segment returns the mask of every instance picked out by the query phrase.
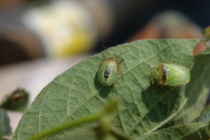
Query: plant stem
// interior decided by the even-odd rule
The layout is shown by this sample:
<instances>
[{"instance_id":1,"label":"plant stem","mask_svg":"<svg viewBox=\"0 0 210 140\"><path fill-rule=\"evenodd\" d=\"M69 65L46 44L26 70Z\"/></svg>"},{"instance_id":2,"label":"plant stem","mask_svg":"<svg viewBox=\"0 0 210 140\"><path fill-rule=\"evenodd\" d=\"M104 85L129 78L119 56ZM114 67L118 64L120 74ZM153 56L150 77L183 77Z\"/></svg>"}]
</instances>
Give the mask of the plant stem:
<instances>
[{"instance_id":1,"label":"plant stem","mask_svg":"<svg viewBox=\"0 0 210 140\"><path fill-rule=\"evenodd\" d=\"M121 140L133 140L131 137L119 131L115 128L112 127L111 130L111 134L115 136L117 138Z\"/></svg>"},{"instance_id":2,"label":"plant stem","mask_svg":"<svg viewBox=\"0 0 210 140\"><path fill-rule=\"evenodd\" d=\"M95 121L99 119L101 115L101 113L94 113L96 114L91 114L82 118L69 122L68 122L65 124L58 125L58 126L42 132L37 134L33 137L26 139L27 140L39 140L39 139L47 137L55 134L56 133L57 133L63 130L69 129L76 126L83 124L88 123Z\"/></svg>"}]
</instances>

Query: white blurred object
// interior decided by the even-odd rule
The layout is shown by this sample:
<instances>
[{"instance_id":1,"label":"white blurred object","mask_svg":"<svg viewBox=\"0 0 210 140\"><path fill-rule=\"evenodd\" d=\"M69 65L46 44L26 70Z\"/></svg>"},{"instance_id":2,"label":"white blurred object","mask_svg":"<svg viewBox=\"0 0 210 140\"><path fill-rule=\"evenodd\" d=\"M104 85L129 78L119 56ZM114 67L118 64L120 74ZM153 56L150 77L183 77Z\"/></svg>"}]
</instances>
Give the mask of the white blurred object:
<instances>
[{"instance_id":1,"label":"white blurred object","mask_svg":"<svg viewBox=\"0 0 210 140\"><path fill-rule=\"evenodd\" d=\"M97 39L97 28L94 22L94 20L89 10L81 2L72 0L63 0L59 1L54 1L46 5L41 6L37 7L31 8L23 14L22 18L23 24L25 24L31 31L37 35L42 43L45 50L46 55L55 57L56 56L67 56L73 54L90 51L94 45Z\"/></svg>"},{"instance_id":2,"label":"white blurred object","mask_svg":"<svg viewBox=\"0 0 210 140\"><path fill-rule=\"evenodd\" d=\"M0 85L0 99L2 100L4 95L11 93L11 92L20 87L24 89L29 92L29 106L41 90L59 74L78 63L87 57L88 56L79 56L77 57L72 57L69 59L42 59L34 61L27 62L0 68L0 78L1 76ZM10 123L13 133L16 128L23 114L22 113L14 112L9 112L8 114L10 119Z\"/></svg>"}]
</instances>

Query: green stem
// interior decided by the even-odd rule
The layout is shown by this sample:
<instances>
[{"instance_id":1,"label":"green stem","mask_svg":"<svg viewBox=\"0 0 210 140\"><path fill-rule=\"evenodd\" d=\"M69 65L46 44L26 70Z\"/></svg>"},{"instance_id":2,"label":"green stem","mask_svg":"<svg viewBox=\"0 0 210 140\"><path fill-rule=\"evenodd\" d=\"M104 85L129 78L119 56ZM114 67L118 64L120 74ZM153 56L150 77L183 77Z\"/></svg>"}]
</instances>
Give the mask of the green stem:
<instances>
[{"instance_id":1,"label":"green stem","mask_svg":"<svg viewBox=\"0 0 210 140\"><path fill-rule=\"evenodd\" d=\"M112 127L111 130L111 134L115 136L117 138L121 140L133 140L131 137L123 133Z\"/></svg>"},{"instance_id":2,"label":"green stem","mask_svg":"<svg viewBox=\"0 0 210 140\"><path fill-rule=\"evenodd\" d=\"M58 126L42 132L37 134L33 137L26 139L27 140L38 140L42 138L48 137L49 136L54 135L54 134L64 130L69 129L76 126L83 124L88 123L95 121L99 119L101 115L101 113L97 113L95 114L91 114L82 118L69 122L68 122L65 124L58 125Z\"/></svg>"}]
</instances>

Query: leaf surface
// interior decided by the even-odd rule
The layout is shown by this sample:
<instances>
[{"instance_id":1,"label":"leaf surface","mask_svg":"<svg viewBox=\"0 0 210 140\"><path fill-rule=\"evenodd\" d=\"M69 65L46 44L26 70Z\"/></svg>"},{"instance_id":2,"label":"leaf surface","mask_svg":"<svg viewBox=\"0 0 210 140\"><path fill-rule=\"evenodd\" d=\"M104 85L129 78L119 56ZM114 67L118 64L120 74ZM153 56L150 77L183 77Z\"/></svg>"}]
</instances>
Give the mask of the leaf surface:
<instances>
[{"instance_id":1,"label":"leaf surface","mask_svg":"<svg viewBox=\"0 0 210 140\"><path fill-rule=\"evenodd\" d=\"M155 82L151 82L150 75L154 67L164 62L174 62L182 65L189 69L193 66L194 57L192 52L194 47L200 40L170 39L166 40L142 40L124 44L107 50L109 54L105 51L89 58L85 60L58 76L42 90L23 117L18 126L13 137L13 140L22 140L44 130L59 124L67 122L94 112L100 111L110 98L120 98L122 102L118 107L118 112L115 117L113 125L127 134L137 137L150 133L158 128L174 117L183 107L187 101L188 97L195 92L199 92L201 91L194 86L199 84L197 78L201 81L208 75L204 75L197 69L191 71L191 79L190 83L182 87L172 87L160 86ZM124 61L119 65L123 75L119 75L114 85L115 86L105 87L99 84L96 75L100 65L103 60L102 53L110 57L115 57L123 52L127 52L116 59L120 60L124 59ZM66 131L61 134L66 136L70 131ZM209 65L208 68L204 69L205 71L209 69ZM206 81L208 82L210 78ZM206 86L205 84L201 86Z\"/></svg>"},{"instance_id":2,"label":"leaf surface","mask_svg":"<svg viewBox=\"0 0 210 140\"><path fill-rule=\"evenodd\" d=\"M177 126L164 129L157 131L147 135L140 138L140 140L207 140L209 137L208 132L209 134L209 122L201 122L199 123L194 123L186 125L181 126Z\"/></svg>"}]
</instances>

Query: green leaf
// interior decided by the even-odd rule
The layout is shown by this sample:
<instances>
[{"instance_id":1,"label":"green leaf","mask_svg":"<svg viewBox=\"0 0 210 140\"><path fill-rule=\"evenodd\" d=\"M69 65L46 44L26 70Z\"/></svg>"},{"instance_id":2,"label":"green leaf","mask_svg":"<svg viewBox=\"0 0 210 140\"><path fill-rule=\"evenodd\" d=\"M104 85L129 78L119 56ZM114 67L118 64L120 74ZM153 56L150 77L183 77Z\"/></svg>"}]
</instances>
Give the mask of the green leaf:
<instances>
[{"instance_id":1,"label":"green leaf","mask_svg":"<svg viewBox=\"0 0 210 140\"><path fill-rule=\"evenodd\" d=\"M4 109L0 109L0 116L1 124L0 122L1 126L1 132L3 135L4 136L8 136L12 134L11 128L10 125L10 121L6 111Z\"/></svg>"},{"instance_id":2,"label":"green leaf","mask_svg":"<svg viewBox=\"0 0 210 140\"><path fill-rule=\"evenodd\" d=\"M210 106L209 106L205 109L204 109L198 118L196 118L196 122L210 121Z\"/></svg>"},{"instance_id":3,"label":"green leaf","mask_svg":"<svg viewBox=\"0 0 210 140\"><path fill-rule=\"evenodd\" d=\"M208 129L209 122L203 122L199 123L194 123L186 125L172 127L164 129L162 129L158 131L152 133L141 137L140 140L174 140L172 139L181 140L207 140L209 137L209 127Z\"/></svg>"},{"instance_id":4,"label":"green leaf","mask_svg":"<svg viewBox=\"0 0 210 140\"><path fill-rule=\"evenodd\" d=\"M191 81L189 85L187 90L191 90L191 92L187 92L187 97L188 95L187 102L184 107L174 120L176 125L179 124L186 124L190 122L200 115L200 114L204 108L206 101L209 89L210 81L209 79L210 75L209 71L210 67L209 60L210 58L209 53L210 55L210 51L208 50L199 55L195 57L193 69L191 71Z\"/></svg>"},{"instance_id":5,"label":"green leaf","mask_svg":"<svg viewBox=\"0 0 210 140\"><path fill-rule=\"evenodd\" d=\"M151 83L150 78L150 74L155 66L159 65L160 63L169 61L178 63L188 68L192 67L194 58L192 53L194 46L201 40L168 39L170 40L142 40L124 44L108 49L109 55L115 57L123 52L128 52L118 58L119 60L124 59L125 61L120 64L120 69L124 75L119 76L114 85L110 87L104 87L100 85L97 79L96 74L100 65L103 60L102 53L93 56L85 60L58 76L44 88L29 108L21 120L15 133L13 139L23 140L23 139L34 135L37 133L50 128L61 123L64 123L86 115L91 113L100 111L110 98L118 97L123 101L118 107L118 112L115 117L113 124L119 129L128 135L132 135L135 137L150 133L158 128L173 118L183 107L187 101L189 96L196 91L200 93L200 89L194 88L198 83L196 79L209 81L210 77L209 75L203 75L201 71L195 73L191 73L191 82L186 86L173 88L164 86L160 86L156 83ZM67 135L70 131L64 131L63 136Z\"/></svg>"}]
</instances>

